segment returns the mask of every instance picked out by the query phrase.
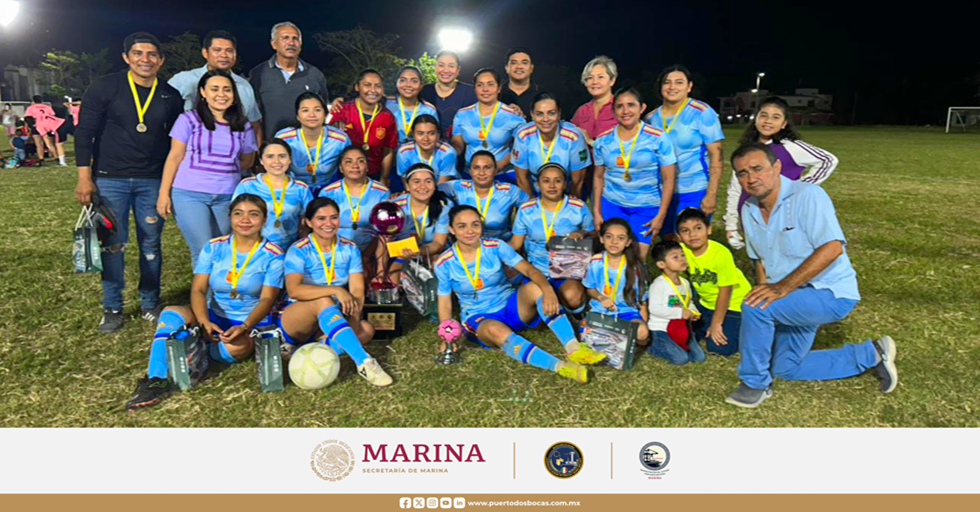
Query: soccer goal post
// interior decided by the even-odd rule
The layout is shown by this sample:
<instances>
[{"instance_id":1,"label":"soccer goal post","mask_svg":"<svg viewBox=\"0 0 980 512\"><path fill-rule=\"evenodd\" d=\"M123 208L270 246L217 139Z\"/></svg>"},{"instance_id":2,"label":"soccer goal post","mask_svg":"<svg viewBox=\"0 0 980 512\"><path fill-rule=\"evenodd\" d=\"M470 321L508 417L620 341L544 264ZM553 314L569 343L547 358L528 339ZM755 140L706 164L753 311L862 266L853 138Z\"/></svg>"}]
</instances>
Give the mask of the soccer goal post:
<instances>
[{"instance_id":1,"label":"soccer goal post","mask_svg":"<svg viewBox=\"0 0 980 512\"><path fill-rule=\"evenodd\" d=\"M965 132L970 128L974 128L980 126L980 107L975 106L973 107L949 107L945 132L949 133L952 128L960 128Z\"/></svg>"}]
</instances>

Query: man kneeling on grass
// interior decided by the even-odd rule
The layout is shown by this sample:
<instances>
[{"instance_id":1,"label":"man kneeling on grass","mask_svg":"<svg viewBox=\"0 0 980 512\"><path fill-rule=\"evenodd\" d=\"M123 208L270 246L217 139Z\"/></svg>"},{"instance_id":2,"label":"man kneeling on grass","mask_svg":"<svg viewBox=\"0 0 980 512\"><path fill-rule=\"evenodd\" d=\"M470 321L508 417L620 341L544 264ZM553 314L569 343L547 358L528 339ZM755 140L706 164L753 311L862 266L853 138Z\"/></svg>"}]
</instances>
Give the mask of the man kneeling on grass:
<instances>
[{"instance_id":1,"label":"man kneeling on grass","mask_svg":"<svg viewBox=\"0 0 980 512\"><path fill-rule=\"evenodd\" d=\"M750 198L743 206L741 216L749 256L755 263L758 284L746 295L742 308L740 363L738 369L741 385L725 401L743 407L756 407L772 394L773 376L788 380L827 380L851 377L873 367L881 381L881 392L890 393L898 383L895 342L888 336L835 349L810 351L818 326L844 319L860 300L855 272L844 249L845 239L830 198L820 186L788 180L780 175L780 162L766 145L752 144L738 148L732 155L732 164L739 183Z\"/></svg>"}]
</instances>

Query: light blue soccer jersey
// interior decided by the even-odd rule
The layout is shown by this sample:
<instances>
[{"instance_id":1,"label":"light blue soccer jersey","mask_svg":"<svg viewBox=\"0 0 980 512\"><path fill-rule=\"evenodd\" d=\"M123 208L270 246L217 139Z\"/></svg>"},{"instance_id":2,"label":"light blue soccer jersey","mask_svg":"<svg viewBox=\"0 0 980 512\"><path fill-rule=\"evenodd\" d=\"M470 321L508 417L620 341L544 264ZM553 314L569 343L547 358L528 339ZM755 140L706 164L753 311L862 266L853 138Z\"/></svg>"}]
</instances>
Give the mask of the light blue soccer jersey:
<instances>
[{"instance_id":1,"label":"light blue soccer jersey","mask_svg":"<svg viewBox=\"0 0 980 512\"><path fill-rule=\"evenodd\" d=\"M303 278L303 284L322 286L329 286L346 287L349 282L351 274L363 273L363 266L361 253L353 242L342 238L338 239L336 258L333 262L333 279L328 282L324 265L311 238L312 234L289 247L285 260L285 274L301 274ZM320 246L327 268L330 269L333 256L333 246Z\"/></svg>"},{"instance_id":2,"label":"light blue soccer jersey","mask_svg":"<svg viewBox=\"0 0 980 512\"><path fill-rule=\"evenodd\" d=\"M411 208L411 199L410 195L406 193L396 198L394 202L402 209L406 217L406 221L396 237L398 239L404 239L411 235L416 234L416 222L425 234L421 239L421 244L427 244L432 242L436 234L448 234L449 212L453 205L449 204L442 205L442 208L437 218L432 218L431 214L427 215L423 214L415 218L413 223Z\"/></svg>"},{"instance_id":3,"label":"light blue soccer jersey","mask_svg":"<svg viewBox=\"0 0 980 512\"><path fill-rule=\"evenodd\" d=\"M547 162L544 157L548 154L551 143L545 144L542 152L542 143L538 127L533 123L529 123L519 128L513 144L512 155L512 162L515 167L529 170L535 192L540 193L537 181L539 173L538 169L546 163L558 163L566 169L566 182L571 183L571 172L585 169L592 164L591 154L582 133L576 126L569 123L560 122L557 131L558 136Z\"/></svg>"},{"instance_id":4,"label":"light blue soccer jersey","mask_svg":"<svg viewBox=\"0 0 980 512\"><path fill-rule=\"evenodd\" d=\"M239 182L233 195L233 199L238 196L245 193L257 195L266 202L268 214L262 233L263 237L281 247L289 247L298 237L299 230L306 207L313 198L308 185L300 181L289 179L285 189L285 199L282 189L275 191L275 200L282 200L282 208L280 215L276 217L272 192L266 181L266 174L262 173L254 177L247 178ZM280 226L275 227L278 219Z\"/></svg>"},{"instance_id":5,"label":"light blue soccer jersey","mask_svg":"<svg viewBox=\"0 0 980 512\"><path fill-rule=\"evenodd\" d=\"M405 107L404 118L397 98L387 100L386 107L394 116L398 134L398 143L408 142L412 140L410 133L412 127L411 123L419 116L426 114L433 116L439 121L439 114L435 107L431 104L420 99L418 104L414 107ZM406 122L408 130L406 132ZM414 112L418 109L417 113Z\"/></svg>"},{"instance_id":6,"label":"light blue soccer jersey","mask_svg":"<svg viewBox=\"0 0 980 512\"><path fill-rule=\"evenodd\" d=\"M437 144L431 160L424 161L414 141L400 145L396 158L396 173L403 178L407 175L409 167L418 163L426 163L435 170L437 183L443 177L459 179L459 174L456 169L457 154L454 148L447 142L441 141Z\"/></svg>"},{"instance_id":7,"label":"light blue soccer jersey","mask_svg":"<svg viewBox=\"0 0 980 512\"><path fill-rule=\"evenodd\" d=\"M442 254L435 264L435 273L438 280L438 295L445 296L456 292L462 311L463 323L474 314L489 314L504 308L510 295L516 292L505 275L503 265L514 267L524 260L509 245L498 239L482 239L479 278L476 274L476 261L467 261L467 267L471 276L482 280L483 288L475 290L472 283L467 276L457 255L457 249L455 244Z\"/></svg>"},{"instance_id":8,"label":"light blue soccer jersey","mask_svg":"<svg viewBox=\"0 0 980 512\"><path fill-rule=\"evenodd\" d=\"M272 242L262 240L259 248L255 251L237 282L235 289L237 296L233 299L231 295L233 290L230 273L232 269L232 235L227 235L213 239L202 249L194 269L194 274L208 274L211 293L209 309L221 317L240 322L244 322L259 303L263 286L284 288L284 254L282 249ZM236 253L236 269L241 272L249 251Z\"/></svg>"},{"instance_id":9,"label":"light blue soccer jersey","mask_svg":"<svg viewBox=\"0 0 980 512\"><path fill-rule=\"evenodd\" d=\"M616 311L610 311L604 308L600 301L594 299L590 300L590 310L601 314L610 315L629 313L641 314L638 309L630 306L625 301L624 294L627 278L625 266L622 276L616 285L618 266L608 268L609 288L615 288L615 297ZM596 289L600 293L605 293L606 275L604 263L605 252L592 256L583 285L586 289ZM634 288L635 296L640 298L639 302L644 303L648 302L648 286L641 289L638 283Z\"/></svg>"},{"instance_id":10,"label":"light blue soccer jersey","mask_svg":"<svg viewBox=\"0 0 980 512\"><path fill-rule=\"evenodd\" d=\"M708 104L692 99L680 113L675 122L675 116L667 118L665 124L661 107L648 115L644 121L664 132L664 126L670 127L670 131L666 133L666 137L673 144L678 167L676 194L683 194L707 190L709 175L707 145L725 139L717 113Z\"/></svg>"},{"instance_id":11,"label":"light blue soccer jersey","mask_svg":"<svg viewBox=\"0 0 980 512\"><path fill-rule=\"evenodd\" d=\"M325 130L316 169L316 182L313 181L313 176L307 169L312 160L316 160L316 147L307 148L301 136L299 128L287 128L279 131L275 137L282 139L290 146L292 163L289 170L296 179L310 185L321 186L330 182L338 171L339 163L339 157L343 149L351 144L350 139L344 131L331 126L324 126ZM315 144L315 140L308 143Z\"/></svg>"},{"instance_id":12,"label":"light blue soccer jersey","mask_svg":"<svg viewBox=\"0 0 980 512\"><path fill-rule=\"evenodd\" d=\"M468 168L472 156L477 150L491 150L498 162L510 154L512 145L516 130L527 122L515 109L498 102L498 108L488 135L485 141L480 138L481 124L478 103L461 109L456 114L452 129L452 136L461 135L466 145L465 164ZM493 113L483 117L483 126L489 125ZM482 146L486 141L487 147Z\"/></svg>"},{"instance_id":13,"label":"light blue soccer jersey","mask_svg":"<svg viewBox=\"0 0 980 512\"><path fill-rule=\"evenodd\" d=\"M364 252L377 234L369 222L371 209L380 202L387 201L390 195L389 189L382 184L369 178L363 189L367 191L354 196L352 193L348 199L346 183L343 179L327 186L319 192L319 197L327 197L334 200L338 204L340 211L340 224L339 235L355 242L360 250ZM353 213L354 209L359 212L356 230L354 226Z\"/></svg>"},{"instance_id":14,"label":"light blue soccer jersey","mask_svg":"<svg viewBox=\"0 0 980 512\"><path fill-rule=\"evenodd\" d=\"M511 214L514 208L530 200L530 196L520 188L509 183L495 182L492 197L488 198L490 202L487 206L487 198L477 198L473 185L472 180L456 180L439 185L441 189L458 205L469 205L474 207L482 213L486 209L483 236L487 238L498 238L508 241L511 237Z\"/></svg>"},{"instance_id":15,"label":"light blue soccer jersey","mask_svg":"<svg viewBox=\"0 0 980 512\"><path fill-rule=\"evenodd\" d=\"M625 161L619 161L622 154L617 127L613 128L598 137L594 143L596 165L605 166L603 197L616 205L628 207L658 207L661 201L660 178L661 167L677 163L673 147L668 139L664 137L661 130L641 122L639 134L635 141L636 147L631 153L629 170L631 177L630 181L625 181ZM630 155L633 140L626 140L621 142L626 153Z\"/></svg>"},{"instance_id":16,"label":"light blue soccer jersey","mask_svg":"<svg viewBox=\"0 0 980 512\"><path fill-rule=\"evenodd\" d=\"M549 252L546 247L545 228L542 218L542 210L540 199L535 199L522 204L518 210L513 229L513 235L526 235L524 246L530 262L547 277L550 277L549 266ZM565 236L573 232L582 230L591 231L594 226L593 216L584 202L578 199L566 196L556 218L554 213L550 210L544 211L546 221L553 232L551 236Z\"/></svg>"}]
</instances>

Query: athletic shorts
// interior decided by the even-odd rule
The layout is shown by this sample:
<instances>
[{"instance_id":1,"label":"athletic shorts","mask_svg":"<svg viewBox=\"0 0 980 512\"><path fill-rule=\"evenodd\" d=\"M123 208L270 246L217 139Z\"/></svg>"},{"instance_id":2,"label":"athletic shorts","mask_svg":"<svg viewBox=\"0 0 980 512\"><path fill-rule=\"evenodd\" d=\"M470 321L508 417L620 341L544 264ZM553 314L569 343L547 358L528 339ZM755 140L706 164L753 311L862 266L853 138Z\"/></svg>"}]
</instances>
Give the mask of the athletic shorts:
<instances>
[{"instance_id":1,"label":"athletic shorts","mask_svg":"<svg viewBox=\"0 0 980 512\"><path fill-rule=\"evenodd\" d=\"M665 219L661 233L668 234L676 232L676 220L680 212L687 208L696 208L700 209L702 201L706 195L707 190L674 195L669 209ZM708 215L709 225L713 215Z\"/></svg>"},{"instance_id":2,"label":"athletic shorts","mask_svg":"<svg viewBox=\"0 0 980 512\"><path fill-rule=\"evenodd\" d=\"M550 278L549 276L548 281L557 295L560 288L567 279L561 278ZM523 279L520 284L522 285L533 282L528 278L522 275Z\"/></svg>"},{"instance_id":3,"label":"athletic shorts","mask_svg":"<svg viewBox=\"0 0 980 512\"><path fill-rule=\"evenodd\" d=\"M68 135L73 132L72 128L73 128L72 124L68 121L65 121L54 133L55 143L65 143L68 139Z\"/></svg>"},{"instance_id":4,"label":"athletic shorts","mask_svg":"<svg viewBox=\"0 0 980 512\"><path fill-rule=\"evenodd\" d=\"M237 362L229 353L222 343L208 343L208 347L209 355L212 359L226 363L233 364ZM209 308L208 314L210 322L218 326L221 330L226 331L235 325L240 325L244 322L226 318L218 315ZM267 317L259 322L257 326L271 325L273 321L272 317Z\"/></svg>"},{"instance_id":5,"label":"athletic shorts","mask_svg":"<svg viewBox=\"0 0 980 512\"><path fill-rule=\"evenodd\" d=\"M617 205L602 197L601 202L601 211L603 220L607 220L613 218L620 218L627 221L636 237L638 242L645 244L651 244L651 237L644 233L650 228L643 226L652 220L659 212L659 207L629 207Z\"/></svg>"},{"instance_id":6,"label":"athletic shorts","mask_svg":"<svg viewBox=\"0 0 980 512\"><path fill-rule=\"evenodd\" d=\"M476 334L478 329L483 322L489 320L495 320L504 324L516 333L535 327L541 322L540 317L536 315L531 324L527 324L521 320L519 313L518 300L518 294L515 290L510 296L505 307L492 313L481 313L472 315L463 322L463 328L467 338L485 348L489 349L496 348L485 344L479 340Z\"/></svg>"}]
</instances>

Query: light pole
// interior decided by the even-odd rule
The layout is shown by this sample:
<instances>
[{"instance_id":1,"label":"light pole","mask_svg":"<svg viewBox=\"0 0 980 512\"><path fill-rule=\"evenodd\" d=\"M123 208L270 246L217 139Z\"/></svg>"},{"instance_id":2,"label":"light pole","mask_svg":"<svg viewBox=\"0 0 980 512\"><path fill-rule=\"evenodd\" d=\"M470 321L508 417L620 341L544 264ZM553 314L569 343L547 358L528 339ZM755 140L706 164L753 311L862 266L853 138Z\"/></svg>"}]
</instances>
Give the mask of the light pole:
<instances>
[{"instance_id":1,"label":"light pole","mask_svg":"<svg viewBox=\"0 0 980 512\"><path fill-rule=\"evenodd\" d=\"M753 111L757 110L758 106L758 95L760 88L761 83L761 79L765 76L765 72L758 72L756 75L756 87L750 91L753 95L753 103L752 107Z\"/></svg>"}]
</instances>

